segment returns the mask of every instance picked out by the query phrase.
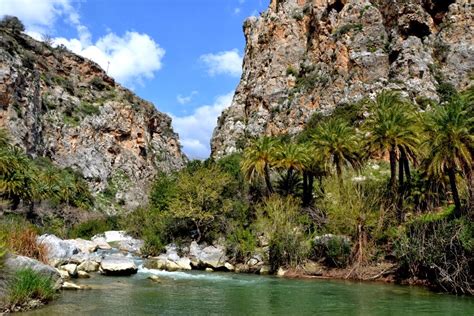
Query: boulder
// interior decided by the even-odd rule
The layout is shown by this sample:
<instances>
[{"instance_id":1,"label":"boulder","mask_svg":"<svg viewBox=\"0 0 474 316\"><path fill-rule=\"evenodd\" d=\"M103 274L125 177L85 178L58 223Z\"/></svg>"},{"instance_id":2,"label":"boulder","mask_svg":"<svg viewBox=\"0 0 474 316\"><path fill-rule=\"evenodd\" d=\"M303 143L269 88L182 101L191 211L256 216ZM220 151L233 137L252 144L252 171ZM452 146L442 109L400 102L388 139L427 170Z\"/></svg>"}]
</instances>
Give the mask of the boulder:
<instances>
[{"instance_id":1,"label":"boulder","mask_svg":"<svg viewBox=\"0 0 474 316\"><path fill-rule=\"evenodd\" d=\"M264 265L260 268L259 273L259 274L263 275L267 275L270 274L271 269L270 266Z\"/></svg>"},{"instance_id":2,"label":"boulder","mask_svg":"<svg viewBox=\"0 0 474 316\"><path fill-rule=\"evenodd\" d=\"M234 265L230 264L232 263L226 262L224 265L225 268L229 271L234 271L235 269Z\"/></svg>"},{"instance_id":3,"label":"boulder","mask_svg":"<svg viewBox=\"0 0 474 316\"><path fill-rule=\"evenodd\" d=\"M72 277L77 277L77 272L78 272L76 264L68 264L61 266L61 268L60 269L65 271L68 272L69 276Z\"/></svg>"},{"instance_id":4,"label":"boulder","mask_svg":"<svg viewBox=\"0 0 474 316\"><path fill-rule=\"evenodd\" d=\"M96 244L98 249L105 250L111 250L112 248L109 243L108 244L105 238L106 237L95 236L90 240L95 244Z\"/></svg>"},{"instance_id":5,"label":"boulder","mask_svg":"<svg viewBox=\"0 0 474 316\"><path fill-rule=\"evenodd\" d=\"M212 268L208 267L204 270L207 272L213 272L214 270Z\"/></svg>"},{"instance_id":6,"label":"boulder","mask_svg":"<svg viewBox=\"0 0 474 316\"><path fill-rule=\"evenodd\" d=\"M276 275L281 277L285 275L287 271L285 270L281 267L277 270L277 271Z\"/></svg>"},{"instance_id":7,"label":"boulder","mask_svg":"<svg viewBox=\"0 0 474 316\"><path fill-rule=\"evenodd\" d=\"M109 257L105 257L102 261L100 266L100 270L103 274L110 275L129 275L137 273L138 269L133 260L129 258L116 256L111 256Z\"/></svg>"},{"instance_id":8,"label":"boulder","mask_svg":"<svg viewBox=\"0 0 474 316\"><path fill-rule=\"evenodd\" d=\"M85 261L78 266L78 271L93 272L95 272L99 270L99 263L98 263L94 261L88 261L90 260L86 261Z\"/></svg>"},{"instance_id":9,"label":"boulder","mask_svg":"<svg viewBox=\"0 0 474 316\"><path fill-rule=\"evenodd\" d=\"M152 275L147 278L156 283L160 283L161 281L161 280L158 276L154 275Z\"/></svg>"},{"instance_id":10,"label":"boulder","mask_svg":"<svg viewBox=\"0 0 474 316\"><path fill-rule=\"evenodd\" d=\"M79 248L81 252L86 254L95 252L98 248L98 246L95 242L82 239L78 238L79 239L67 240L67 241Z\"/></svg>"},{"instance_id":11,"label":"boulder","mask_svg":"<svg viewBox=\"0 0 474 316\"><path fill-rule=\"evenodd\" d=\"M30 258L22 256L11 255L5 260L5 265L9 270L13 271L17 271L17 270L29 268L43 275L51 278L55 281L61 280L61 275L56 269L37 260Z\"/></svg>"},{"instance_id":12,"label":"boulder","mask_svg":"<svg viewBox=\"0 0 474 316\"><path fill-rule=\"evenodd\" d=\"M125 231L107 231L103 233L105 240L107 243L123 241L130 239L131 237L127 235Z\"/></svg>"},{"instance_id":13,"label":"boulder","mask_svg":"<svg viewBox=\"0 0 474 316\"><path fill-rule=\"evenodd\" d=\"M57 269L57 270L61 277L61 279L65 280L69 280L71 277L67 271L59 269Z\"/></svg>"},{"instance_id":14,"label":"boulder","mask_svg":"<svg viewBox=\"0 0 474 316\"><path fill-rule=\"evenodd\" d=\"M130 253L139 254L141 253L141 249L144 245L144 241L143 240L135 239L130 237L129 239L125 240L118 241L118 242L117 246L119 250L128 252Z\"/></svg>"},{"instance_id":15,"label":"boulder","mask_svg":"<svg viewBox=\"0 0 474 316\"><path fill-rule=\"evenodd\" d=\"M176 263L181 270L190 270L192 269L191 264L191 260L189 258L183 257L182 258L178 258L180 259L176 261Z\"/></svg>"},{"instance_id":16,"label":"boulder","mask_svg":"<svg viewBox=\"0 0 474 316\"><path fill-rule=\"evenodd\" d=\"M77 277L80 278L84 279L86 278L90 278L90 277L89 273L88 273L84 271L78 271L77 273Z\"/></svg>"},{"instance_id":17,"label":"boulder","mask_svg":"<svg viewBox=\"0 0 474 316\"><path fill-rule=\"evenodd\" d=\"M45 234L37 238L37 243L40 244L45 245L47 249L47 259L49 264L53 266L57 266L67 261L72 256L81 252L76 243L69 240L63 240L59 238L54 235Z\"/></svg>"},{"instance_id":18,"label":"boulder","mask_svg":"<svg viewBox=\"0 0 474 316\"><path fill-rule=\"evenodd\" d=\"M202 248L196 243L198 242L193 241L190 246L190 254L191 260L195 259L198 263L198 264L206 267L210 267L214 269L218 269L224 267L227 260L225 247L220 245L214 246L209 246Z\"/></svg>"}]
</instances>

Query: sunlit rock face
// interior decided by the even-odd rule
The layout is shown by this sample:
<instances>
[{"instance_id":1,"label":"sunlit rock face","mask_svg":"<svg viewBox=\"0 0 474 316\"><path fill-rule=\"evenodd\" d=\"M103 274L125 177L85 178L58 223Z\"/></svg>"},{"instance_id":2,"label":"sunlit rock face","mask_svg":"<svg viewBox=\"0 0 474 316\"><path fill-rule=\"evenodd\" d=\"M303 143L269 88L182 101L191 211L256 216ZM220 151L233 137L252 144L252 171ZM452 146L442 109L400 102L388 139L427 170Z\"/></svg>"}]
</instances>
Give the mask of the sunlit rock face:
<instances>
[{"instance_id":1,"label":"sunlit rock face","mask_svg":"<svg viewBox=\"0 0 474 316\"><path fill-rule=\"evenodd\" d=\"M119 209L130 210L146 202L150 182L158 171L168 172L182 168L187 159L181 151L177 134L172 131L170 117L157 111L151 103L141 99L128 90L116 83L95 63L61 48L54 49L23 34L16 34L0 29L0 125L8 130L13 142L26 150L30 155L48 157L59 166L69 167L82 173L96 195L106 192L110 201L101 206L105 212L114 213Z\"/></svg>"},{"instance_id":2,"label":"sunlit rock face","mask_svg":"<svg viewBox=\"0 0 474 316\"><path fill-rule=\"evenodd\" d=\"M242 149L250 138L263 135L294 134L302 130L311 115L316 111L329 112L339 105L357 101L366 96L372 96L384 89L400 90L413 101L420 102L427 99L439 100L437 88L440 83L448 83L459 89L466 88L474 68L474 10L471 0L417 0L411 1L389 0L272 0L268 10L257 17L251 17L244 22L244 32L247 42L243 66L243 73L231 106L221 114L211 142L212 156L217 158Z\"/></svg>"}]
</instances>

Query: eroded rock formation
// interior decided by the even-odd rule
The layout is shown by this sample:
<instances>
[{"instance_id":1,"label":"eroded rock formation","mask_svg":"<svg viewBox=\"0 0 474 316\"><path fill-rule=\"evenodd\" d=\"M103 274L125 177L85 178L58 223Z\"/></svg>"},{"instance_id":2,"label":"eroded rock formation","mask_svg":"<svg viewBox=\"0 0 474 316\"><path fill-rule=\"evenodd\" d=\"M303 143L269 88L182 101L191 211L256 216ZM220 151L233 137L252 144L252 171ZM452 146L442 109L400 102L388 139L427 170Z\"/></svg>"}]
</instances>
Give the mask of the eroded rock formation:
<instances>
[{"instance_id":1,"label":"eroded rock formation","mask_svg":"<svg viewBox=\"0 0 474 316\"><path fill-rule=\"evenodd\" d=\"M249 138L263 135L294 134L302 130L306 122L315 111L329 112L340 104L354 102L366 96L372 96L382 89L400 90L413 101L420 103L427 99L438 100L442 89L449 86L459 89L467 87L474 68L474 8L471 0L417 0L411 1L391 0L272 0L269 9L258 17L251 17L244 22L244 33L247 41L242 76L231 106L221 114L211 142L212 155L217 158L239 150L244 147Z\"/></svg>"},{"instance_id":2,"label":"eroded rock formation","mask_svg":"<svg viewBox=\"0 0 474 316\"><path fill-rule=\"evenodd\" d=\"M141 99L115 82L96 63L72 53L63 47L53 48L26 35L0 29L0 126L8 130L14 143L22 147L32 156L48 157L60 167L70 167L82 173L97 196L98 206L107 212L115 212L118 208L131 209L146 202L149 184L158 171L168 172L181 168L187 159L181 152L178 138L171 128L171 119L166 115L157 111L152 104Z\"/></svg>"}]
</instances>

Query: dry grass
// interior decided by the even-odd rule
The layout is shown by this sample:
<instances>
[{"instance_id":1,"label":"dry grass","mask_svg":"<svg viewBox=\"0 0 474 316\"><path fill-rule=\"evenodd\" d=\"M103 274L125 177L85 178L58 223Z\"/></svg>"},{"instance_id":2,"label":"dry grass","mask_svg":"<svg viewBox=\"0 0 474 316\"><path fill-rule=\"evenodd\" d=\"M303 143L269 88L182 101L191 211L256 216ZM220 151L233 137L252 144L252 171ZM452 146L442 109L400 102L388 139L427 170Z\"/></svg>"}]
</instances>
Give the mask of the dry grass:
<instances>
[{"instance_id":1,"label":"dry grass","mask_svg":"<svg viewBox=\"0 0 474 316\"><path fill-rule=\"evenodd\" d=\"M7 234L6 238L6 242L8 249L15 253L19 255L28 257L36 259L42 262L47 263L47 247L41 244L37 244L36 240L37 236L37 232L33 228L27 227L28 228L19 229L11 231Z\"/></svg>"}]
</instances>

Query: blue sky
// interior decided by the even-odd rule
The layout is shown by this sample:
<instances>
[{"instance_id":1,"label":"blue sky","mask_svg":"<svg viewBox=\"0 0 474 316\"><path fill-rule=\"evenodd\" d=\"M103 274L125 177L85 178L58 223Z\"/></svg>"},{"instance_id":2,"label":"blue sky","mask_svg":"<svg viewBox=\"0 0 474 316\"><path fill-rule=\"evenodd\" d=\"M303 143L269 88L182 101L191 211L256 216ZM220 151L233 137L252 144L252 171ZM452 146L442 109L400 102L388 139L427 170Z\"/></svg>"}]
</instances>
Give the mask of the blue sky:
<instances>
[{"instance_id":1,"label":"blue sky","mask_svg":"<svg viewBox=\"0 0 474 316\"><path fill-rule=\"evenodd\" d=\"M132 89L141 97L154 103L159 110L172 115L174 128L179 134L185 152L192 158L206 158L209 154L209 140L218 115L229 104L240 77L241 63L245 42L242 30L243 21L249 16L258 14L266 9L269 0L82 0L0 0L0 14L17 15L25 24L29 34L39 39L45 34L51 35L57 44L64 44L75 52L94 60L105 68L109 67L109 74L125 86Z\"/></svg>"}]
</instances>

